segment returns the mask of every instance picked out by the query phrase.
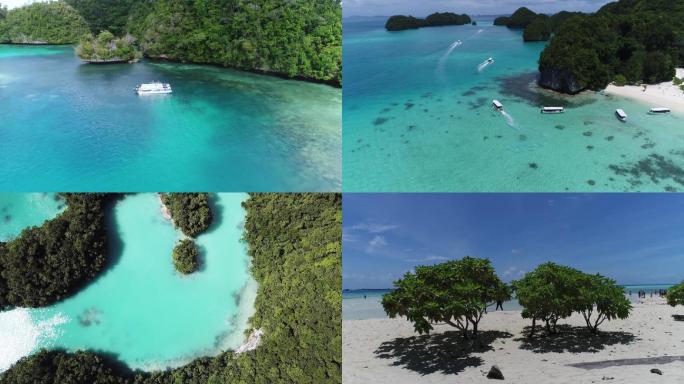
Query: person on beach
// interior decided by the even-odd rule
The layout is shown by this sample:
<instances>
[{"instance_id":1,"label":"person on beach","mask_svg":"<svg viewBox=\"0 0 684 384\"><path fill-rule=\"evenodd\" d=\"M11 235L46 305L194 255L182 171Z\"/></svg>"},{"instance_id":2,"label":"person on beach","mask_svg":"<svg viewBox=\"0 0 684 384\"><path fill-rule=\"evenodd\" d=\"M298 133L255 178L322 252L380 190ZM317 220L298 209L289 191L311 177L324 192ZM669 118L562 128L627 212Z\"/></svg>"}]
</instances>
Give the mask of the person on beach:
<instances>
[{"instance_id":1,"label":"person on beach","mask_svg":"<svg viewBox=\"0 0 684 384\"><path fill-rule=\"evenodd\" d=\"M503 311L502 301L501 300L497 300L496 305L495 311L501 309Z\"/></svg>"},{"instance_id":2,"label":"person on beach","mask_svg":"<svg viewBox=\"0 0 684 384\"><path fill-rule=\"evenodd\" d=\"M365 301L367 297L365 296L367 295L364 295L364 299Z\"/></svg>"}]
</instances>

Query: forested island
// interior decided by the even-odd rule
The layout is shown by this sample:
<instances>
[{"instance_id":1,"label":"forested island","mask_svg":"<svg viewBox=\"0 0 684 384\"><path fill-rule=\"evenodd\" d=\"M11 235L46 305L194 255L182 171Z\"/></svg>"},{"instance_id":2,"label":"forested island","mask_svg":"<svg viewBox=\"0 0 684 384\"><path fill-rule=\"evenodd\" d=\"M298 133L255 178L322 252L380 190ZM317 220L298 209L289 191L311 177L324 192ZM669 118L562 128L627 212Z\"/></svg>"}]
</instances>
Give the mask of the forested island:
<instances>
[{"instance_id":1,"label":"forested island","mask_svg":"<svg viewBox=\"0 0 684 384\"><path fill-rule=\"evenodd\" d=\"M18 237L8 242L0 242L0 310L16 307L44 307L64 299L74 294L93 279L105 268L108 259L105 223L105 204L117 195L93 194L61 194L67 205L66 210L53 219L46 221L42 226L24 229Z\"/></svg>"},{"instance_id":2,"label":"forested island","mask_svg":"<svg viewBox=\"0 0 684 384\"><path fill-rule=\"evenodd\" d=\"M675 75L675 67L684 66L684 9L684 3L664 0L622 0L605 5L594 14L564 11L550 16L536 13L524 7L519 9L509 17L500 17L494 20L495 25L524 29L523 36L524 41L551 41L540 55L539 66L540 76L538 81L540 86L565 93L575 94L585 90L603 90L611 81L622 84L657 83L672 80Z\"/></svg>"},{"instance_id":3,"label":"forested island","mask_svg":"<svg viewBox=\"0 0 684 384\"><path fill-rule=\"evenodd\" d=\"M139 59L141 56L140 52L134 47L135 40L130 34L122 38L116 38L111 32L104 30L96 37L89 33L81 38L80 42L76 49L77 56L83 60L90 63L110 63L133 62Z\"/></svg>"},{"instance_id":4,"label":"forested island","mask_svg":"<svg viewBox=\"0 0 684 384\"><path fill-rule=\"evenodd\" d=\"M525 7L521 7L514 12L510 17L506 16L499 17L494 20L494 25L501 26L505 26L512 29L523 29L523 38L525 42L538 41L546 41L550 39L552 34L557 32L561 24L574 15L581 15L583 13L562 11L552 15L538 14L531 10Z\"/></svg>"},{"instance_id":5,"label":"forested island","mask_svg":"<svg viewBox=\"0 0 684 384\"><path fill-rule=\"evenodd\" d=\"M385 28L389 31L398 31L410 29L415 29L425 27L472 24L471 18L465 14L460 15L458 14L447 12L441 13L437 12L430 15L424 19L416 18L412 16L396 15L389 18L386 23Z\"/></svg>"},{"instance_id":6,"label":"forested island","mask_svg":"<svg viewBox=\"0 0 684 384\"><path fill-rule=\"evenodd\" d=\"M0 17L0 43L49 44L76 44L89 31L95 35L108 30L117 39L128 41L127 34L137 40L133 46L148 58L194 63L213 64L245 70L341 85L342 46L341 4L339 0L306 0L291 2L276 0L254 0L248 5L239 0L211 0L199 2L189 2L182 0L158 0L154 1L136 0L61 0L48 3L36 3L6 12L6 17ZM84 59L101 62L95 50L84 53ZM94 40L88 38L83 41L92 44ZM110 54L100 49L101 56Z\"/></svg>"},{"instance_id":7,"label":"forested island","mask_svg":"<svg viewBox=\"0 0 684 384\"><path fill-rule=\"evenodd\" d=\"M544 87L563 92L573 94L586 90L602 90L611 82L617 79L625 79L628 84L642 83L652 84L672 80L675 74L675 67L684 66L684 2L664 0L621 0L602 7L596 14L575 15L564 22L541 55L539 63L540 77L539 84Z\"/></svg>"},{"instance_id":8,"label":"forested island","mask_svg":"<svg viewBox=\"0 0 684 384\"><path fill-rule=\"evenodd\" d=\"M180 241L175 247L172 254L174 266L178 272L185 275L193 273L199 269L199 251L194 240L200 234L208 230L213 221L213 213L209 201L210 197L208 193L162 193L160 198L172 221L175 227L181 230L185 236L190 237Z\"/></svg>"},{"instance_id":9,"label":"forested island","mask_svg":"<svg viewBox=\"0 0 684 384\"><path fill-rule=\"evenodd\" d=\"M4 8L0 13L0 43L25 44L70 44L74 43L89 30L87 22L76 10L66 3L57 1L58 2L39 2L11 10Z\"/></svg>"},{"instance_id":10,"label":"forested island","mask_svg":"<svg viewBox=\"0 0 684 384\"><path fill-rule=\"evenodd\" d=\"M342 199L340 194L267 194L251 194L243 204L246 211L244 237L252 264L251 273L259 285L255 305L256 311L250 322L251 328L264 330L260 345L254 350L239 354L227 351L215 357L199 358L180 368L150 373L130 370L111 355L95 351L83 351L72 353L61 350L43 350L22 359L0 376L0 383L124 383L149 384L181 382L188 383L341 383L341 273Z\"/></svg>"}]
</instances>

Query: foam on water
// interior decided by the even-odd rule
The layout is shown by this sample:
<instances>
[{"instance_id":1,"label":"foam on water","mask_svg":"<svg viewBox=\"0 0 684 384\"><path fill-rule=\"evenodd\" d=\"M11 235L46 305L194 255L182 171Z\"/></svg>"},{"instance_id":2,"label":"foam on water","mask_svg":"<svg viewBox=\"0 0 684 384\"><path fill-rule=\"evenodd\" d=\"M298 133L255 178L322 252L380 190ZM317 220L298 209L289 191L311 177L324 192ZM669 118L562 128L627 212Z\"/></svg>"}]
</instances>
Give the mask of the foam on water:
<instances>
[{"instance_id":1,"label":"foam on water","mask_svg":"<svg viewBox=\"0 0 684 384\"><path fill-rule=\"evenodd\" d=\"M504 110L500 111L500 112L503 117L508 125L514 128L516 127L514 118L509 114L505 111Z\"/></svg>"},{"instance_id":2,"label":"foam on water","mask_svg":"<svg viewBox=\"0 0 684 384\"><path fill-rule=\"evenodd\" d=\"M4 312L0 312L0 339L2 343L0 350L0 373L6 370L13 364L23 357L34 351L39 345L44 346L50 345L53 340L59 335L58 326L67 322L68 320L63 314L56 314L44 320L34 321L31 309L21 308L17 308L12 310Z\"/></svg>"}]
</instances>

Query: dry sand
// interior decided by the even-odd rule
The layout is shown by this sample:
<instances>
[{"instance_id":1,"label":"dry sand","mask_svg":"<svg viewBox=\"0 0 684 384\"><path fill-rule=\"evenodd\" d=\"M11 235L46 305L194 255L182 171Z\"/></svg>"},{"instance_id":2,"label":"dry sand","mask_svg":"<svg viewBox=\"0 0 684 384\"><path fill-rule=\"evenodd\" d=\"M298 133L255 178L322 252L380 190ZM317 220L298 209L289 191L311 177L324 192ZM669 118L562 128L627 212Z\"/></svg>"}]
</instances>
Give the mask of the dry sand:
<instances>
[{"instance_id":1,"label":"dry sand","mask_svg":"<svg viewBox=\"0 0 684 384\"><path fill-rule=\"evenodd\" d=\"M585 332L583 319L579 314L560 321L561 333L553 338L535 336L531 341L521 334L523 327L531 325L531 320L522 319L518 311L493 312L485 315L480 326L482 343L471 348L450 326L439 326L428 336L419 336L405 319L343 320L343 383L470 383L499 382L485 377L492 365L497 364L505 377L505 382L542 384L553 383L684 383L684 322L673 320L672 314L684 314L684 308L667 306L663 299L650 297L635 306L629 319L606 322L599 328L603 331L601 337L591 337ZM665 360L611 362L592 369L572 367L567 364L643 358L661 358ZM663 376L649 372L656 367L663 372Z\"/></svg>"},{"instance_id":2,"label":"dry sand","mask_svg":"<svg viewBox=\"0 0 684 384\"><path fill-rule=\"evenodd\" d=\"M654 85L648 85L644 93L642 86L626 86L618 87L610 84L606 89L604 93L630 98L639 101L651 107L666 107L679 114L684 114L684 92L670 81ZM684 68L678 68L676 76L681 79L684 78Z\"/></svg>"}]
</instances>

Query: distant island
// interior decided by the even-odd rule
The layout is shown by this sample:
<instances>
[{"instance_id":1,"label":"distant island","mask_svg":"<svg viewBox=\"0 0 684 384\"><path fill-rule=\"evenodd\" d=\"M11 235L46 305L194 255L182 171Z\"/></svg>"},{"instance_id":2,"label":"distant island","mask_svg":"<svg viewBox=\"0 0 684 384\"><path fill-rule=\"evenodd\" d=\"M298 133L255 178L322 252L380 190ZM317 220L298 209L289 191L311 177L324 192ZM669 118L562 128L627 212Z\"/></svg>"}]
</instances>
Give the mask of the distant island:
<instances>
[{"instance_id":1,"label":"distant island","mask_svg":"<svg viewBox=\"0 0 684 384\"><path fill-rule=\"evenodd\" d=\"M175 0L59 0L45 3L40 2L9 10L3 7L0 13L0 43L23 44L78 44L83 36L90 32L94 37L107 30L114 36L109 42L97 49L95 38L86 38L81 58L88 62L128 62L131 55L120 58L115 51L121 49L118 43L135 40L131 47L143 57L189 63L213 64L249 71L331 84L337 86L341 85L342 49L341 0L305 0L294 2L285 2L278 0L258 0L250 2L251 6L232 6L224 1L212 0L201 2L190 2ZM88 41L94 48L89 50ZM117 38L115 45L109 44Z\"/></svg>"},{"instance_id":2,"label":"distant island","mask_svg":"<svg viewBox=\"0 0 684 384\"><path fill-rule=\"evenodd\" d=\"M543 41L548 41L551 37L566 20L575 15L581 15L583 13L562 11L552 15L538 14L531 10L525 7L521 7L510 16L505 16L497 17L494 21L494 25L499 26L505 26L512 29L523 29L523 39L526 42Z\"/></svg>"},{"instance_id":3,"label":"distant island","mask_svg":"<svg viewBox=\"0 0 684 384\"><path fill-rule=\"evenodd\" d=\"M424 19L416 18L412 16L396 15L389 18L386 23L385 28L389 31L398 31L410 29L416 29L424 27L472 24L472 19L466 14L459 15L454 13L445 12L443 13L433 13Z\"/></svg>"}]
</instances>

